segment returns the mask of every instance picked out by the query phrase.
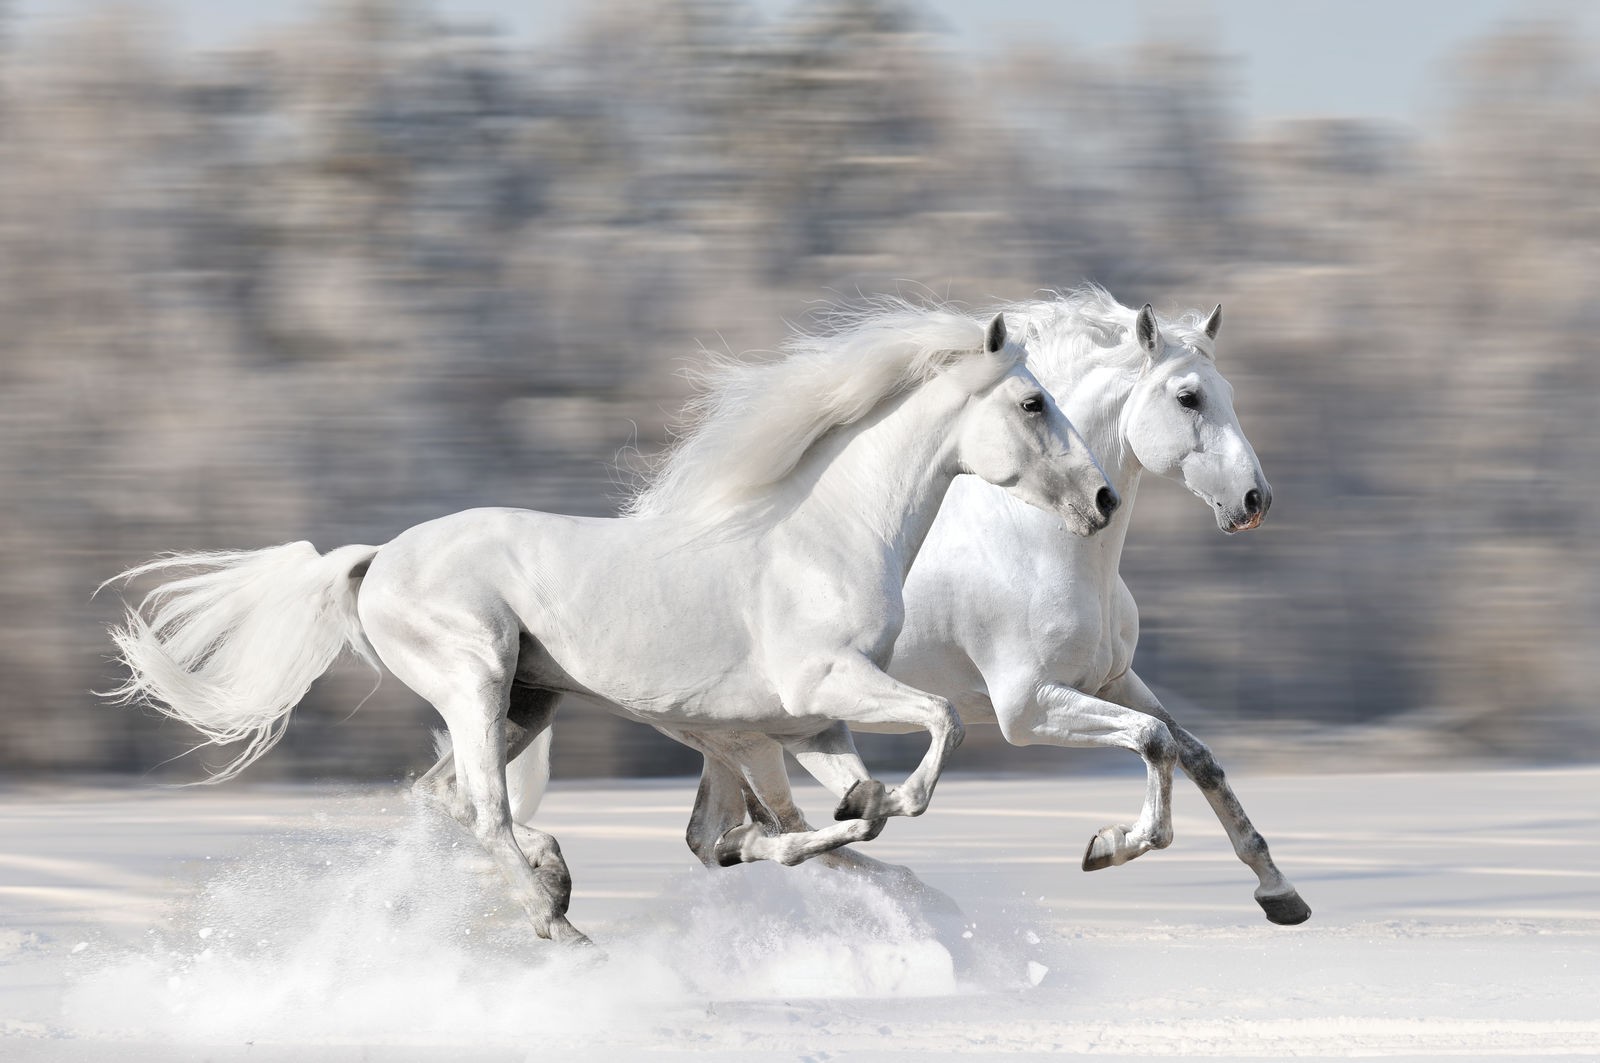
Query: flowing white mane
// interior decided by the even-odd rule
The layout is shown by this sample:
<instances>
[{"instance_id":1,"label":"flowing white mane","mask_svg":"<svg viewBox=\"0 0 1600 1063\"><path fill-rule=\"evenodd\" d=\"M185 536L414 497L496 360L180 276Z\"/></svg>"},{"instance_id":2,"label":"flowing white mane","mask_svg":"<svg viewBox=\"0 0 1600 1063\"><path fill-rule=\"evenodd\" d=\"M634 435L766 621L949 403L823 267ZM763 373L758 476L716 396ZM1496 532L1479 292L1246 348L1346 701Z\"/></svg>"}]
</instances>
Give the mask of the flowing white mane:
<instances>
[{"instance_id":1,"label":"flowing white mane","mask_svg":"<svg viewBox=\"0 0 1600 1063\"><path fill-rule=\"evenodd\" d=\"M1133 336L1138 310L1122 305L1104 289L1093 283L1052 298L1015 303L995 308L1005 314L1016 339L1029 350L1028 366L1047 388L1074 375L1074 365L1080 369L1085 364L1116 365L1139 367L1146 355ZM1176 319L1157 318L1164 336L1214 358L1214 343L1204 330L1205 314L1191 309Z\"/></svg>"},{"instance_id":2,"label":"flowing white mane","mask_svg":"<svg viewBox=\"0 0 1600 1063\"><path fill-rule=\"evenodd\" d=\"M783 344L778 360L763 363L718 356L695 375L702 390L688 405L675 443L624 507L625 513L636 516L670 514L715 519L748 502L791 472L811 445L830 429L858 421L888 397L922 384L949 366L958 353L978 350L984 343L984 325L972 317L943 306L918 307L900 300L883 300L862 309L835 311L824 328L812 333L797 332ZM1021 345L1008 344L1005 349L1020 358Z\"/></svg>"}]
</instances>

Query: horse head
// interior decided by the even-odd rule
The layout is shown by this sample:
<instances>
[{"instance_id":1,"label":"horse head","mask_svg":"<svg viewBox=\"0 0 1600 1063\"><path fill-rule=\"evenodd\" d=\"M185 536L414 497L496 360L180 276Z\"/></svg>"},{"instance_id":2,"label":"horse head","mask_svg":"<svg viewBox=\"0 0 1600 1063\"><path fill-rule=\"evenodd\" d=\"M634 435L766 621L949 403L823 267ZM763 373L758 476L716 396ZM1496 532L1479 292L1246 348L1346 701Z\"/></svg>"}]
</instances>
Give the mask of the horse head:
<instances>
[{"instance_id":1,"label":"horse head","mask_svg":"<svg viewBox=\"0 0 1600 1063\"><path fill-rule=\"evenodd\" d=\"M982 352L967 358L955 372L965 377L970 393L957 440L957 459L962 470L1001 487L1020 500L1062 517L1071 530L1084 537L1104 528L1121 501L1093 453L1047 391L1026 367L1024 351L1008 341L1004 314L996 315L988 327Z\"/></svg>"},{"instance_id":2,"label":"horse head","mask_svg":"<svg viewBox=\"0 0 1600 1063\"><path fill-rule=\"evenodd\" d=\"M1124 411L1124 437L1141 465L1151 472L1181 481L1189 490L1213 507L1219 529L1230 534L1259 527L1272 503L1272 492L1253 449L1240 426L1233 405L1231 384L1217 371L1213 344L1220 329L1222 308L1219 304L1195 334L1179 336L1161 328L1149 303L1138 314L1134 326L1136 341L1145 353L1145 364Z\"/></svg>"}]
</instances>

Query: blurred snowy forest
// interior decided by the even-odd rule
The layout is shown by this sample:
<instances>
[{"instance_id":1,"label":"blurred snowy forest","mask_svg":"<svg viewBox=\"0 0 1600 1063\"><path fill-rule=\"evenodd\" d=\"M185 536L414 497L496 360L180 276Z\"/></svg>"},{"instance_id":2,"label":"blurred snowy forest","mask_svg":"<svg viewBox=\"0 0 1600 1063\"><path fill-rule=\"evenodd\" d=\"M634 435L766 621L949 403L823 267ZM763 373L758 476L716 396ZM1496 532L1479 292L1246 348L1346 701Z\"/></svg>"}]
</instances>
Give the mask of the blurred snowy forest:
<instances>
[{"instance_id":1,"label":"blurred snowy forest","mask_svg":"<svg viewBox=\"0 0 1600 1063\"><path fill-rule=\"evenodd\" d=\"M442 21L422 3L358 0L225 52L192 55L138 8L111 8L41 33L0 35L0 770L146 770L185 747L186 730L91 697L115 681L104 631L120 604L96 584L161 550L384 541L411 523L476 504L509 504L603 515L615 506L619 450L660 446L698 348L769 349L820 299L894 290L984 304L1094 280L1134 306L1227 308L1220 360L1277 499L1262 531L1224 538L1201 504L1167 483L1143 489L1124 569L1146 621L1138 666L1206 734L1363 755L1422 766L1452 758L1571 759L1600 751L1597 530L1600 526L1600 66L1590 45L1561 23L1507 27L1456 57L1441 118L1426 129L1337 117L1253 127L1241 119L1226 57L1169 41L1106 53L1036 38L984 59L962 51L911 6L881 0L807 4L783 16L737 2L605 0L538 47ZM254 778L400 774L426 764L431 713L393 678L353 717L372 677L344 664L320 684ZM569 707L556 731L557 774L678 773L699 762L643 727ZM964 768L1037 764L975 734L956 760Z\"/></svg>"}]
</instances>

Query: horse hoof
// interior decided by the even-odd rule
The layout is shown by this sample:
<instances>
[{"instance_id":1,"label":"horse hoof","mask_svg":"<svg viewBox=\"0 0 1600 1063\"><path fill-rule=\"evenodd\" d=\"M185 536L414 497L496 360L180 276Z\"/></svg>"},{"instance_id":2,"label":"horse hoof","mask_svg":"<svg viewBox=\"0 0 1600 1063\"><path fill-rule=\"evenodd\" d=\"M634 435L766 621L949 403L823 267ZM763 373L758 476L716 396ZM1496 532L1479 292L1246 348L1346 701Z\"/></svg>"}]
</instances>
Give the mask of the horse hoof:
<instances>
[{"instance_id":1,"label":"horse hoof","mask_svg":"<svg viewBox=\"0 0 1600 1063\"><path fill-rule=\"evenodd\" d=\"M596 958L604 959L605 953L596 946L591 939L576 928L563 916L559 916L549 922L549 935L552 941L561 946L588 950L592 950Z\"/></svg>"},{"instance_id":2,"label":"horse hoof","mask_svg":"<svg viewBox=\"0 0 1600 1063\"><path fill-rule=\"evenodd\" d=\"M1114 866L1114 849L1110 841L1098 834L1089 841L1084 854L1082 862L1082 870L1087 871L1100 870Z\"/></svg>"},{"instance_id":3,"label":"horse hoof","mask_svg":"<svg viewBox=\"0 0 1600 1063\"><path fill-rule=\"evenodd\" d=\"M743 851L743 842L753 828L751 824L745 824L728 829L720 836L714 845L713 854L718 866L727 867L746 862Z\"/></svg>"},{"instance_id":4,"label":"horse hoof","mask_svg":"<svg viewBox=\"0 0 1600 1063\"><path fill-rule=\"evenodd\" d=\"M835 810L834 817L836 821L855 820L874 820L883 818L884 814L881 810L886 798L886 787L880 782L870 779L857 781L846 793Z\"/></svg>"},{"instance_id":5,"label":"horse hoof","mask_svg":"<svg viewBox=\"0 0 1600 1063\"><path fill-rule=\"evenodd\" d=\"M1306 921L1313 912L1296 891L1292 890L1279 895L1257 896L1257 901L1271 923L1282 925L1297 925Z\"/></svg>"},{"instance_id":6,"label":"horse hoof","mask_svg":"<svg viewBox=\"0 0 1600 1063\"><path fill-rule=\"evenodd\" d=\"M1129 827L1119 825L1102 828L1091 840L1085 851L1081 867L1085 871L1100 870L1126 862L1132 855L1120 855Z\"/></svg>"}]
</instances>

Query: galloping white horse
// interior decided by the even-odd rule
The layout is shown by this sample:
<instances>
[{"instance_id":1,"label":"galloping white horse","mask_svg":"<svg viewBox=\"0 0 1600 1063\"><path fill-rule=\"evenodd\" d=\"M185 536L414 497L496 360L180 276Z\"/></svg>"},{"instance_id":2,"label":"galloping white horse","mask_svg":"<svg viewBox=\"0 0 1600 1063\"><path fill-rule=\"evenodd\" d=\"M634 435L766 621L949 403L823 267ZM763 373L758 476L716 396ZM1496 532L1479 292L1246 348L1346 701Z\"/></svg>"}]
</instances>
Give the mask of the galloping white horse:
<instances>
[{"instance_id":1,"label":"galloping white horse","mask_svg":"<svg viewBox=\"0 0 1600 1063\"><path fill-rule=\"evenodd\" d=\"M458 786L439 791L494 858L539 935L586 942L565 917L571 881L554 839L510 818L505 762L547 727L562 692L593 692L627 718L706 733L730 727L773 735L842 797L841 817L869 804L875 819L850 823L839 844L875 834L884 815L920 815L963 728L950 702L893 680L883 672L902 619L901 585L952 481L969 471L1086 536L1105 526L1119 501L1093 455L1028 369L999 315L987 326L954 313L904 311L869 313L825 336L797 338L775 363L718 366L690 430L624 518L592 519L510 509L474 509L412 527L384 546L346 546L321 557L307 542L241 553L179 555L151 562L123 576L187 567L200 571L157 588L113 635L131 674L115 694L149 702L215 741L249 741L218 778L234 774L270 748L308 686L348 644L372 663L373 655L437 709L449 729ZM840 721L927 729L930 749L902 786L888 790L869 780Z\"/></svg>"},{"instance_id":2,"label":"galloping white horse","mask_svg":"<svg viewBox=\"0 0 1600 1063\"><path fill-rule=\"evenodd\" d=\"M1036 377L1056 396L1102 462L1124 502L1105 532L1091 539L1067 536L1052 517L1015 504L1004 493L968 476L954 484L905 585L906 618L888 671L903 682L949 696L965 723L997 723L1013 745L1116 746L1138 752L1147 764L1147 798L1134 824L1105 827L1090 842L1081 865L1088 871L1114 866L1171 843L1170 770L1175 757L1207 798L1241 859L1260 879L1255 897L1271 921L1291 925L1309 918L1310 909L1278 869L1207 747L1172 719L1130 666L1138 635L1138 608L1117 570L1142 472L1178 479L1209 506L1224 533L1257 528L1271 503L1271 491L1233 410L1231 386L1216 369L1214 343L1221 325L1221 309L1160 324L1149 305L1136 313L1093 286L1063 298L1006 306L1002 313L1023 336ZM833 863L876 864L849 851L830 852L839 827L811 831L791 799L779 747L757 735L667 731L708 757L687 841L706 864L769 858L792 863L826 852ZM532 756L514 767L514 774L537 765ZM902 730L859 722L862 730ZM744 823L747 808L764 822Z\"/></svg>"}]
</instances>

